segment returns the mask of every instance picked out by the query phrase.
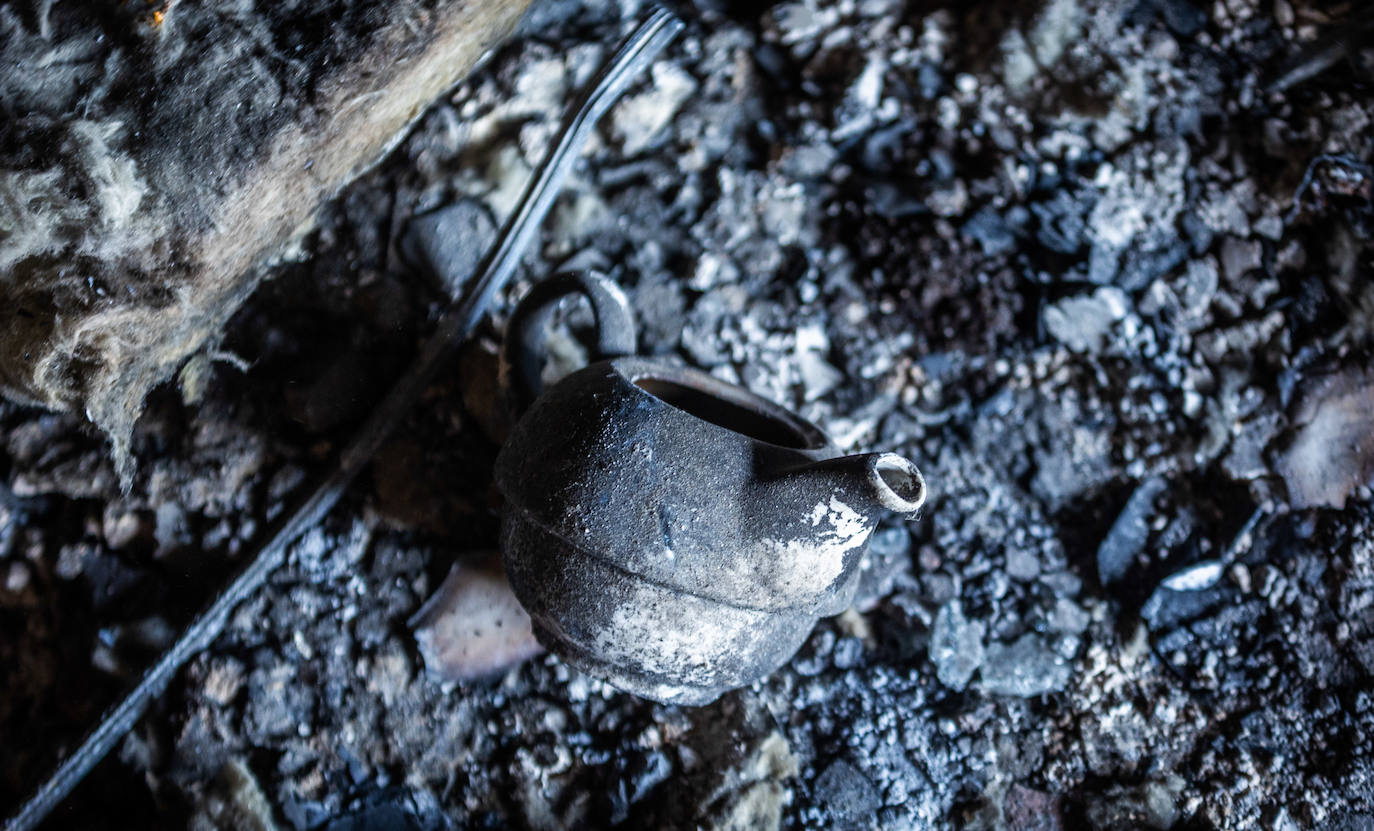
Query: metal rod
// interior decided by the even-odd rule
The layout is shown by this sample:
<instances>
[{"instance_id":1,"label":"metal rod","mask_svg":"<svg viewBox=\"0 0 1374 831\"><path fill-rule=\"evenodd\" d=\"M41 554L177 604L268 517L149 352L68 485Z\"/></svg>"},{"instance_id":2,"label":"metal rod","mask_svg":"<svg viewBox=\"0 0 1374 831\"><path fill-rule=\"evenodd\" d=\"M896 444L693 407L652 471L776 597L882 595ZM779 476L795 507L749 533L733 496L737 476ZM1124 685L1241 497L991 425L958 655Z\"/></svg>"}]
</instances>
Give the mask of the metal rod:
<instances>
[{"instance_id":1,"label":"metal rod","mask_svg":"<svg viewBox=\"0 0 1374 831\"><path fill-rule=\"evenodd\" d=\"M326 516L436 374L448 352L471 332L517 267L594 126L630 83L681 30L683 23L664 9L656 9L608 62L563 125L553 147L536 172L483 263L479 277L460 303L449 306L406 374L394 386L338 458L338 466L294 512L260 550L253 560L144 675L136 687L110 712L6 825L7 831L28 831L38 825L76 786L135 724L150 702L163 692L181 666L216 640L236 606L253 595L284 561L289 545Z\"/></svg>"}]
</instances>

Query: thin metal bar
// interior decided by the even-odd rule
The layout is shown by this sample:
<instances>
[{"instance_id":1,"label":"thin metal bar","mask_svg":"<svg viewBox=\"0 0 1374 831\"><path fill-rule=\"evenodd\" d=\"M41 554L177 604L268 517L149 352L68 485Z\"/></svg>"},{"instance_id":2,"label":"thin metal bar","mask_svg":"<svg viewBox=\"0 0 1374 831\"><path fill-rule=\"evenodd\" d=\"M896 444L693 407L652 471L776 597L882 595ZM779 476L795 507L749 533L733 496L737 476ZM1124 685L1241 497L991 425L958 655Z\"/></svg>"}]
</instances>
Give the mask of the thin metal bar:
<instances>
[{"instance_id":1,"label":"thin metal bar","mask_svg":"<svg viewBox=\"0 0 1374 831\"><path fill-rule=\"evenodd\" d=\"M284 561L289 544L324 518L440 369L443 359L479 322L493 298L509 280L595 125L631 82L681 30L683 23L664 9L655 9L604 68L562 127L552 150L541 164L484 261L479 278L461 302L449 307L406 374L398 381L341 454L336 468L280 527L251 562L144 675L137 686L113 709L109 711L76 751L71 754L6 825L7 831L30 831L53 810L135 724L148 705L164 691L180 667L211 644L222 631L234 607L253 595Z\"/></svg>"}]
</instances>

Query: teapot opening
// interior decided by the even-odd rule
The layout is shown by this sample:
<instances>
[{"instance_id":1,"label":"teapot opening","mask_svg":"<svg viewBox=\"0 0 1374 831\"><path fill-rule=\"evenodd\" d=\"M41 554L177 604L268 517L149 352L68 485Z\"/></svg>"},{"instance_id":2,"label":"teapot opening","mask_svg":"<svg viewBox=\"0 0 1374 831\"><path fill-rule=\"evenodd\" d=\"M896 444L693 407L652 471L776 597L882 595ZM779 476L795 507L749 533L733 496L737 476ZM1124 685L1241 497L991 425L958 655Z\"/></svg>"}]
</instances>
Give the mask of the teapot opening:
<instances>
[{"instance_id":1,"label":"teapot opening","mask_svg":"<svg viewBox=\"0 0 1374 831\"><path fill-rule=\"evenodd\" d=\"M655 377L638 377L633 379L634 384L652 396L701 420L766 443L794 449L811 449L825 445L825 439L818 429L749 392L731 387L708 375L699 380L684 371L682 380L686 383ZM710 385L710 390L689 384Z\"/></svg>"},{"instance_id":2,"label":"teapot opening","mask_svg":"<svg viewBox=\"0 0 1374 831\"><path fill-rule=\"evenodd\" d=\"M921 507L926 497L926 487L923 477L914 463L896 453L884 453L876 456L870 469L872 473L872 482L880 503L885 507L899 513L913 513Z\"/></svg>"}]
</instances>

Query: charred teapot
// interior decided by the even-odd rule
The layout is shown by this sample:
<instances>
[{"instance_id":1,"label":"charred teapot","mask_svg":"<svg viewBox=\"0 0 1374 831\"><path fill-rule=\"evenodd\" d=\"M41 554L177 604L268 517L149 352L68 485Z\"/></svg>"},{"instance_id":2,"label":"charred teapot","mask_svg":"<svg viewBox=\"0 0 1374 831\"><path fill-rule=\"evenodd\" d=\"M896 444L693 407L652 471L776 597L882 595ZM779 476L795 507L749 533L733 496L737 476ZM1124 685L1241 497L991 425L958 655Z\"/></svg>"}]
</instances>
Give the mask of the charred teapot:
<instances>
[{"instance_id":1,"label":"charred teapot","mask_svg":"<svg viewBox=\"0 0 1374 831\"><path fill-rule=\"evenodd\" d=\"M913 462L891 452L842 457L820 429L783 408L705 373L633 355L635 327L623 297L613 283L594 275L562 274L536 287L512 315L504 348L503 373L517 407L525 408L496 460L496 483L506 500L502 522L503 559L514 593L530 614L538 640L567 662L621 689L662 702L699 705L770 674L794 654L819 619L849 607L857 586L859 561L880 515L888 510L910 517L925 500L925 483ZM561 298L575 292L589 299L597 322L599 360L538 394L547 318Z\"/></svg>"}]
</instances>

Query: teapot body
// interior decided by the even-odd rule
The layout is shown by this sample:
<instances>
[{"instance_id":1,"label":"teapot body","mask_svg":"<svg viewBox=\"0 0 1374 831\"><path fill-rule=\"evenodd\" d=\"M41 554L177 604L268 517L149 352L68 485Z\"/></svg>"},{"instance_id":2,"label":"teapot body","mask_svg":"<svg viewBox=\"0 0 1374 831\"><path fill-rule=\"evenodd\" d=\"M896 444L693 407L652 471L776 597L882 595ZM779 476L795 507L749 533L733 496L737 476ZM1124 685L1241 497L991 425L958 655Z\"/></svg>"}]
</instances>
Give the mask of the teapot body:
<instances>
[{"instance_id":1,"label":"teapot body","mask_svg":"<svg viewBox=\"0 0 1374 831\"><path fill-rule=\"evenodd\" d=\"M543 645L577 667L632 693L664 702L701 704L769 674L793 655L819 618L848 607L857 585L858 565L881 508L872 495L902 478L909 486L901 505L915 510L925 486L909 461L895 467L888 455L843 458L818 428L779 406L701 372L639 357L604 360L572 374L539 395L515 426L496 462L496 484L503 494L502 547L507 574Z\"/></svg>"}]
</instances>

